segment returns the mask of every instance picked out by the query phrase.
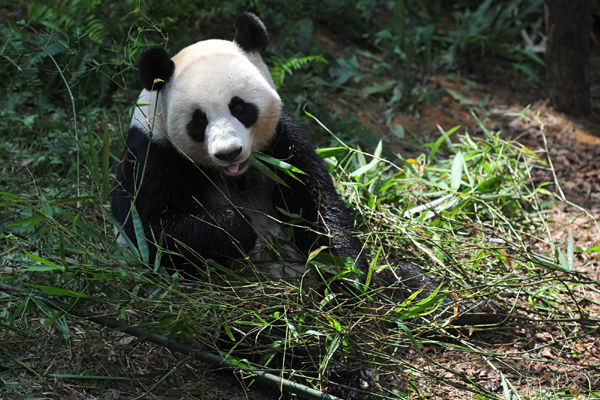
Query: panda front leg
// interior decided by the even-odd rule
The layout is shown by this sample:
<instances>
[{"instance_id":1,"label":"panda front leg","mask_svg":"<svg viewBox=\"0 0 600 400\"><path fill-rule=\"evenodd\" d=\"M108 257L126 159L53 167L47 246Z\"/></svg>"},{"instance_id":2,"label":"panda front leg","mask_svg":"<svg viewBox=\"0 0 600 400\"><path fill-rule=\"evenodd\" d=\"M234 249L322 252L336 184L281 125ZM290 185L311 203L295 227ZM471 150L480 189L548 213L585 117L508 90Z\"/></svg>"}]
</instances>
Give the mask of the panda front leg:
<instances>
[{"instance_id":1,"label":"panda front leg","mask_svg":"<svg viewBox=\"0 0 600 400\"><path fill-rule=\"evenodd\" d=\"M368 269L368 259L363 244L355 234L351 216L345 205L335 190L333 182L317 182L318 194L314 193L315 189L312 190L313 194L313 201L315 205L319 230L322 233L318 239L318 244L322 246L327 246L335 256L345 259L350 258L356 267L360 270L362 275L366 274Z\"/></svg>"},{"instance_id":2,"label":"panda front leg","mask_svg":"<svg viewBox=\"0 0 600 400\"><path fill-rule=\"evenodd\" d=\"M250 252L256 243L257 235L248 218L233 206L214 206L176 212L164 212L148 220L145 225L147 238L155 253L159 235L163 235L161 246L166 249L168 254L162 258L165 267L182 270L191 275L198 275L197 267L204 264L205 260L210 259L225 265L229 260L237 258Z\"/></svg>"},{"instance_id":3,"label":"panda front leg","mask_svg":"<svg viewBox=\"0 0 600 400\"><path fill-rule=\"evenodd\" d=\"M310 251L318 247L327 247L332 254L343 259L351 258L363 275L368 269L368 260L364 253L362 244L353 232L354 227L348 210L336 190L333 181L325 164L321 157L317 155L305 131L292 116L287 109L283 108L279 127L272 143L271 153L274 157L285 160L305 173L297 176L301 182L282 175L286 182L288 188L280 188L282 195L281 207L286 208L293 213L301 215L312 227L308 229L296 229L295 234L296 244L304 251ZM314 229L314 223L319 234L315 236Z\"/></svg>"}]
</instances>

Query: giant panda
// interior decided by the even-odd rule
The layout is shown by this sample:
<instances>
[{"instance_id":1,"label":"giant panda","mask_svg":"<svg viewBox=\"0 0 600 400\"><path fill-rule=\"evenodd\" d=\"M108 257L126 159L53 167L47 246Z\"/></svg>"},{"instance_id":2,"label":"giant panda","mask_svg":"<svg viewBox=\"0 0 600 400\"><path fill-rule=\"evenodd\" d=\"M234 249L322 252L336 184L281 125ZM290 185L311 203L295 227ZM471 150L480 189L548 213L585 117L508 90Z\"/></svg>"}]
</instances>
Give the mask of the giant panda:
<instances>
[{"instance_id":1,"label":"giant panda","mask_svg":"<svg viewBox=\"0 0 600 400\"><path fill-rule=\"evenodd\" d=\"M274 238L291 229L295 249L305 257L316 249L323 248L332 255L352 262L359 272L358 279L368 271L369 263L361 242L353 232L352 218L336 190L324 162L316 153L306 133L283 106L269 72L261 56L269 42L267 31L260 19L251 13L241 13L234 22L236 33L233 41L217 40L201 41L183 49L172 58L160 47L149 48L141 56L138 67L143 89L129 129L126 147L116 173L117 183L111 206L113 217L133 243L137 240L133 222L132 209L138 213L152 257L161 249L163 265L195 276L208 259L227 265L237 259L251 259ZM293 177L278 172L281 182L275 182L253 166L250 161L254 151L285 161L303 172ZM439 284L423 274L421 269L408 262L398 262L396 276L409 280L409 286L419 289L435 290ZM286 271L269 271L272 277L285 277ZM297 276L305 271L291 268L291 274Z\"/></svg>"},{"instance_id":2,"label":"giant panda","mask_svg":"<svg viewBox=\"0 0 600 400\"><path fill-rule=\"evenodd\" d=\"M294 229L294 243L298 251L307 255L311 250L325 245L334 256L350 258L362 272L367 266L360 241L352 233L352 224L347 209L337 193L323 161L316 153L306 133L283 106L269 72L261 56L269 41L267 31L261 20L252 13L242 13L235 21L236 34L233 42L222 40L205 40L186 47L172 58L160 47L149 48L141 56L138 67L143 88L129 129L126 147L116 173L117 185L112 197L112 214L127 236L135 243L136 238L131 210L133 204L144 229L151 253L155 256L158 244L165 250L161 263L193 275L208 258L224 265L237 258L245 258L253 252L267 236L279 235L293 214L309 223ZM287 162L304 172L293 177L279 174L285 184L276 183L249 163L254 150Z\"/></svg>"}]
</instances>

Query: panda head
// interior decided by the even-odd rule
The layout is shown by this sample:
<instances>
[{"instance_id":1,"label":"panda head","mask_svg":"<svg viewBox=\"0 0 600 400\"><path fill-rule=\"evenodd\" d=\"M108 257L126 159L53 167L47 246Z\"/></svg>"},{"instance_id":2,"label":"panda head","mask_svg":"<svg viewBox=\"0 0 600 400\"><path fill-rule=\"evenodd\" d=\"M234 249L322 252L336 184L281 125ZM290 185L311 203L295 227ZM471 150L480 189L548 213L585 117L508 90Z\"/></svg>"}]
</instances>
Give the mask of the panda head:
<instances>
[{"instance_id":1,"label":"panda head","mask_svg":"<svg viewBox=\"0 0 600 400\"><path fill-rule=\"evenodd\" d=\"M144 88L132 124L140 127L151 136L153 141L168 141L187 157L201 166L218 169L229 175L239 175L246 171L252 151L263 149L274 134L281 113L281 101L269 72L260 54L268 46L268 36L265 26L253 13L242 13L235 21L236 35L233 42L221 40L206 40L186 47L171 59L164 49L155 46L143 52L139 62L140 77Z\"/></svg>"}]
</instances>

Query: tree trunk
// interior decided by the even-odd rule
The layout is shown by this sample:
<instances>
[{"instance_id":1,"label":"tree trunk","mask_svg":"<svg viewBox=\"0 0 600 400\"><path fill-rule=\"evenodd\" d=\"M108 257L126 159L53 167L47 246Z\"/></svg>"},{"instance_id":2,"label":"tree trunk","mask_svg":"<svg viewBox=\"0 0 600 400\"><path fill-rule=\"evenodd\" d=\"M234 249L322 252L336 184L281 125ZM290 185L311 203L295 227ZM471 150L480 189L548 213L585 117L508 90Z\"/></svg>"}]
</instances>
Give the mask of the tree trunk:
<instances>
[{"instance_id":1,"label":"tree trunk","mask_svg":"<svg viewBox=\"0 0 600 400\"><path fill-rule=\"evenodd\" d=\"M591 0L545 0L545 16L547 43L546 49L547 85L550 99L557 110L576 116L584 116L590 114L590 40L591 18Z\"/></svg>"}]
</instances>

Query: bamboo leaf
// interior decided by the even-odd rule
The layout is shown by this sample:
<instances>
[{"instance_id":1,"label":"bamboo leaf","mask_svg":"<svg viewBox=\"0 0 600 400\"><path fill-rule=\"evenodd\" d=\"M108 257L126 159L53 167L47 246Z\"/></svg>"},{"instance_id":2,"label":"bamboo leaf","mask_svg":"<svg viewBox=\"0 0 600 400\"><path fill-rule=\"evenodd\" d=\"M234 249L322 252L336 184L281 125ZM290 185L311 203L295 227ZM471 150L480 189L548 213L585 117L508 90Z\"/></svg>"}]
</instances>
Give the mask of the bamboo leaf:
<instances>
[{"instance_id":1,"label":"bamboo leaf","mask_svg":"<svg viewBox=\"0 0 600 400\"><path fill-rule=\"evenodd\" d=\"M285 170L291 171L302 174L306 173L296 167L284 161L268 155L256 151L253 152L253 156L259 159L264 162L274 166L280 169Z\"/></svg>"},{"instance_id":2,"label":"bamboo leaf","mask_svg":"<svg viewBox=\"0 0 600 400\"><path fill-rule=\"evenodd\" d=\"M91 299L95 299L94 297L89 295L78 292L71 290L54 287L48 286L39 285L35 284L27 283L25 284L40 291L45 294L71 297L80 298Z\"/></svg>"},{"instance_id":3,"label":"bamboo leaf","mask_svg":"<svg viewBox=\"0 0 600 400\"><path fill-rule=\"evenodd\" d=\"M452 166L451 177L451 189L455 190L455 191L459 189L462 181L463 165L464 159L462 151L458 151L454 158Z\"/></svg>"},{"instance_id":4,"label":"bamboo leaf","mask_svg":"<svg viewBox=\"0 0 600 400\"><path fill-rule=\"evenodd\" d=\"M148 244L145 238L145 232L139 215L135 206L132 203L131 208L131 216L136 237L137 245L138 250L139 248L139 253L142 260L145 264L149 264L149 253Z\"/></svg>"},{"instance_id":5,"label":"bamboo leaf","mask_svg":"<svg viewBox=\"0 0 600 400\"><path fill-rule=\"evenodd\" d=\"M289 187L279 176L260 161L253 157L249 160L251 164L266 176L277 183L282 185L286 187Z\"/></svg>"},{"instance_id":6,"label":"bamboo leaf","mask_svg":"<svg viewBox=\"0 0 600 400\"><path fill-rule=\"evenodd\" d=\"M368 272L365 281L363 289L363 293L365 293L368 289L369 288L373 273L376 267L382 250L382 246L380 246L377 253L370 263Z\"/></svg>"},{"instance_id":7,"label":"bamboo leaf","mask_svg":"<svg viewBox=\"0 0 600 400\"><path fill-rule=\"evenodd\" d=\"M349 153L350 149L347 147L332 147L328 148L324 148L318 149L315 150L318 155L322 158L327 158L339 156L344 156Z\"/></svg>"},{"instance_id":8,"label":"bamboo leaf","mask_svg":"<svg viewBox=\"0 0 600 400\"><path fill-rule=\"evenodd\" d=\"M421 348L415 339L410 330L406 325L402 323L398 323L398 325L406 334L414 348L421 357L424 357L423 352L422 354Z\"/></svg>"},{"instance_id":9,"label":"bamboo leaf","mask_svg":"<svg viewBox=\"0 0 600 400\"><path fill-rule=\"evenodd\" d=\"M567 265L569 270L573 270L574 268L574 242L572 232L570 229L569 232L567 246Z\"/></svg>"},{"instance_id":10,"label":"bamboo leaf","mask_svg":"<svg viewBox=\"0 0 600 400\"><path fill-rule=\"evenodd\" d=\"M376 148L371 161L367 164L361 167L350 174L351 177L359 177L363 175L377 166L381 160L382 146L382 140L380 140Z\"/></svg>"},{"instance_id":11,"label":"bamboo leaf","mask_svg":"<svg viewBox=\"0 0 600 400\"><path fill-rule=\"evenodd\" d=\"M54 217L53 216L53 212L52 208L43 193L40 193L40 197L42 208L44 215L50 218Z\"/></svg>"},{"instance_id":12,"label":"bamboo leaf","mask_svg":"<svg viewBox=\"0 0 600 400\"><path fill-rule=\"evenodd\" d=\"M42 221L44 221L47 217L43 215L35 215L33 216L24 218L17 221L8 225L9 227L13 227L24 226L31 227L36 225Z\"/></svg>"},{"instance_id":13,"label":"bamboo leaf","mask_svg":"<svg viewBox=\"0 0 600 400\"><path fill-rule=\"evenodd\" d=\"M27 257L44 265L50 267L55 270L65 271L64 270L64 268L53 263L43 258L29 252L25 250L23 250L23 251Z\"/></svg>"},{"instance_id":14,"label":"bamboo leaf","mask_svg":"<svg viewBox=\"0 0 600 400\"><path fill-rule=\"evenodd\" d=\"M110 176L109 172L110 160L110 139L107 126L105 125L103 135L102 149L101 160L101 176L100 199L103 204L106 201L109 188L109 180Z\"/></svg>"},{"instance_id":15,"label":"bamboo leaf","mask_svg":"<svg viewBox=\"0 0 600 400\"><path fill-rule=\"evenodd\" d=\"M223 325L222 325L227 335L232 342L235 342L236 340L234 335L233 334L231 329L227 323L223 323Z\"/></svg>"}]
</instances>

